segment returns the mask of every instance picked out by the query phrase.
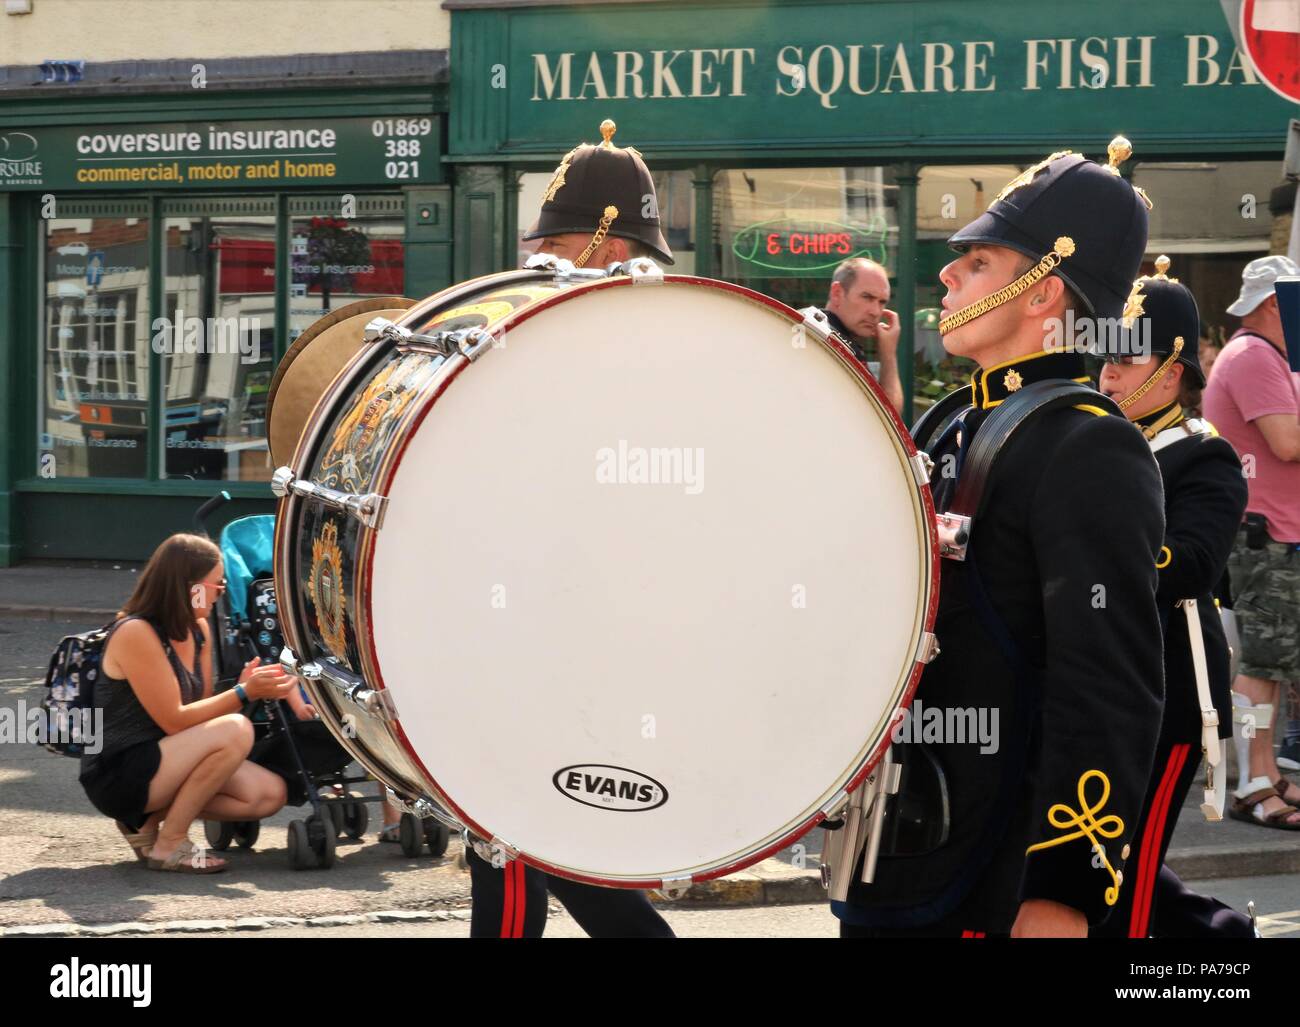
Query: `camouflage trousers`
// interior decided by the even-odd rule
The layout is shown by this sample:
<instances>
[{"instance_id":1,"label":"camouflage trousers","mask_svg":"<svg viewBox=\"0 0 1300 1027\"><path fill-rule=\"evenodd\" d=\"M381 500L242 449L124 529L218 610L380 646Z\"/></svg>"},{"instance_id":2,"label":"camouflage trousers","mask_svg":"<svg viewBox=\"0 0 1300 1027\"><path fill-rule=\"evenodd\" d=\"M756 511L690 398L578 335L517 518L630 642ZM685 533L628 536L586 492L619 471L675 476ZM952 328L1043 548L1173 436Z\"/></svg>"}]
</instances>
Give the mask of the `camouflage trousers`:
<instances>
[{"instance_id":1,"label":"camouflage trousers","mask_svg":"<svg viewBox=\"0 0 1300 1027\"><path fill-rule=\"evenodd\" d=\"M1300 683L1300 552L1295 545L1269 541L1263 549L1253 550L1247 547L1245 530L1237 535L1228 563L1232 596L1242 647L1240 673L1267 680Z\"/></svg>"}]
</instances>

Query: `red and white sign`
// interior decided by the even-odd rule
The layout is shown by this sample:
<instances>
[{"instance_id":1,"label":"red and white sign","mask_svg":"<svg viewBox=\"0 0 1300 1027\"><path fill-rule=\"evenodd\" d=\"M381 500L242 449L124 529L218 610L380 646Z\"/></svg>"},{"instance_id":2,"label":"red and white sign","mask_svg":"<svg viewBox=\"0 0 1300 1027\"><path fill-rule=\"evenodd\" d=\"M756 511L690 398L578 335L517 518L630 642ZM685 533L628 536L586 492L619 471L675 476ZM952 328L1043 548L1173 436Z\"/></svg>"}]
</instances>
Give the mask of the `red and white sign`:
<instances>
[{"instance_id":1,"label":"red and white sign","mask_svg":"<svg viewBox=\"0 0 1300 1027\"><path fill-rule=\"evenodd\" d=\"M1241 43L1261 81L1286 99L1300 104L1300 0L1244 0L1241 9Z\"/></svg>"}]
</instances>

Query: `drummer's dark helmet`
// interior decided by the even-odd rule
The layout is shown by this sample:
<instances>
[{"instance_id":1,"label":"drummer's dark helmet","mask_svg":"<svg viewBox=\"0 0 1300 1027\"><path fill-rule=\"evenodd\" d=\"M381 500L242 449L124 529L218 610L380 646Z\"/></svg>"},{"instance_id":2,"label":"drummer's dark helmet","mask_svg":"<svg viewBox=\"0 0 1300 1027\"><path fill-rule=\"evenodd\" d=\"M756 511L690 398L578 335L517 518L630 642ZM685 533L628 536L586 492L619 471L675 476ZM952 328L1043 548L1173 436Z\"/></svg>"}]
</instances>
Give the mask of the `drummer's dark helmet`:
<instances>
[{"instance_id":1,"label":"drummer's dark helmet","mask_svg":"<svg viewBox=\"0 0 1300 1027\"><path fill-rule=\"evenodd\" d=\"M603 141L599 144L580 144L564 156L549 183L538 220L524 236L525 241L578 233L591 239L584 255L574 262L581 267L607 235L632 241L662 263L674 264L673 255L661 231L657 195L651 175L637 149L616 146L611 142L617 126L608 118L600 126Z\"/></svg>"},{"instance_id":2,"label":"drummer's dark helmet","mask_svg":"<svg viewBox=\"0 0 1300 1027\"><path fill-rule=\"evenodd\" d=\"M1079 315L1116 319L1122 314L1146 246L1150 203L1144 192L1121 177L1119 166L1133 154L1129 140L1117 136L1108 146L1108 164L1095 163L1069 151L1056 152L1026 170L1003 189L984 213L953 235L948 242L959 253L976 244L1004 247L1019 252L1037 263L1002 290L942 318L938 329L945 334L1020 294L1046 274L1059 275L1082 305Z\"/></svg>"}]
</instances>

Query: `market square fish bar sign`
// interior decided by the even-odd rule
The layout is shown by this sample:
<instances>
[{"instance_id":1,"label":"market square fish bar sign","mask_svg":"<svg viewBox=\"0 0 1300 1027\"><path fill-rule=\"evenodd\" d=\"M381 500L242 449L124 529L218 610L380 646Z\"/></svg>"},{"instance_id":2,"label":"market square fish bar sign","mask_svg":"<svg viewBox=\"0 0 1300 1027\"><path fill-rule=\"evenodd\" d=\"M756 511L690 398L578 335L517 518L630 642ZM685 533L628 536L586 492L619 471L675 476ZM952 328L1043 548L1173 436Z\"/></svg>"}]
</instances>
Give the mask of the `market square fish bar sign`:
<instances>
[{"instance_id":1,"label":"market square fish bar sign","mask_svg":"<svg viewBox=\"0 0 1300 1027\"><path fill-rule=\"evenodd\" d=\"M1218 0L1136 5L1124 0L1022 6L1012 18L990 18L987 5L951 0L916 3L879 0L851 5L832 2L753 7L705 2L674 8L671 18L648 6L630 5L599 19L568 8L457 11L465 42L453 58L452 154L551 151L587 100L605 104L612 117L635 110L636 146L662 155L710 152L728 144L788 145L797 149L816 141L862 146L933 140L936 147L960 141L1043 140L1051 146L1062 121L1109 139L1118 123L1133 137L1163 137L1192 103L1203 126L1227 125L1271 139L1287 105L1261 83L1250 61L1237 47ZM503 86L485 94L477 85L488 80Z\"/></svg>"}]
</instances>

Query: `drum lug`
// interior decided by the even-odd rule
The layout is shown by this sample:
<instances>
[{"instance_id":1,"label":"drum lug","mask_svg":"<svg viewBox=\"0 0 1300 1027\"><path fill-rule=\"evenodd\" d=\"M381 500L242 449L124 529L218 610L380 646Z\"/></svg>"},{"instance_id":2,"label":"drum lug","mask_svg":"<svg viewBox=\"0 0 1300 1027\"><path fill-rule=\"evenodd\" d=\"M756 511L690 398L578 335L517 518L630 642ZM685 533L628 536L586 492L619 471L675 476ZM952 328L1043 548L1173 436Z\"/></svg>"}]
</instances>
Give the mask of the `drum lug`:
<instances>
[{"instance_id":1,"label":"drum lug","mask_svg":"<svg viewBox=\"0 0 1300 1027\"><path fill-rule=\"evenodd\" d=\"M355 518L367 527L377 530L382 527L388 499L376 493L356 495L326 488L306 479L296 479L292 468L286 466L276 469L271 480L271 489L276 498L284 498L290 494L317 500L326 506Z\"/></svg>"},{"instance_id":2,"label":"drum lug","mask_svg":"<svg viewBox=\"0 0 1300 1027\"><path fill-rule=\"evenodd\" d=\"M908 461L918 485L924 486L930 483L935 463L926 451L918 451Z\"/></svg>"},{"instance_id":3,"label":"drum lug","mask_svg":"<svg viewBox=\"0 0 1300 1027\"><path fill-rule=\"evenodd\" d=\"M931 632L924 632L919 639L914 662L928 664L934 660L941 652L936 635Z\"/></svg>"},{"instance_id":4,"label":"drum lug","mask_svg":"<svg viewBox=\"0 0 1300 1027\"><path fill-rule=\"evenodd\" d=\"M634 285L659 284L664 283L664 273L661 267L652 259L645 257L637 257L624 262L611 264L607 270L609 277L625 275L631 278Z\"/></svg>"},{"instance_id":5,"label":"drum lug","mask_svg":"<svg viewBox=\"0 0 1300 1027\"><path fill-rule=\"evenodd\" d=\"M805 328L811 330L824 340L834 333L823 310L814 306L810 306L797 310L803 317L802 323Z\"/></svg>"},{"instance_id":6,"label":"drum lug","mask_svg":"<svg viewBox=\"0 0 1300 1027\"><path fill-rule=\"evenodd\" d=\"M667 899L675 901L685 896L694 883L693 878L689 875L666 878L663 878L657 891Z\"/></svg>"},{"instance_id":7,"label":"drum lug","mask_svg":"<svg viewBox=\"0 0 1300 1027\"><path fill-rule=\"evenodd\" d=\"M452 333L451 339L461 354L467 358L472 364L495 342L494 335L480 327L472 327Z\"/></svg>"},{"instance_id":8,"label":"drum lug","mask_svg":"<svg viewBox=\"0 0 1300 1027\"><path fill-rule=\"evenodd\" d=\"M443 357L450 357L457 351L451 338L460 333L448 332L439 332L429 335L417 333L388 319L376 318L366 325L363 335L364 340L367 344L382 340L392 341L397 348L404 351L428 352Z\"/></svg>"},{"instance_id":9,"label":"drum lug","mask_svg":"<svg viewBox=\"0 0 1300 1027\"><path fill-rule=\"evenodd\" d=\"M830 800L822 806L820 811L826 820L835 819L837 814L846 806L849 798L849 792L845 789L840 789Z\"/></svg>"},{"instance_id":10,"label":"drum lug","mask_svg":"<svg viewBox=\"0 0 1300 1027\"><path fill-rule=\"evenodd\" d=\"M940 556L960 561L965 561L970 536L972 520L969 516L951 513L936 514L936 523Z\"/></svg>"},{"instance_id":11,"label":"drum lug","mask_svg":"<svg viewBox=\"0 0 1300 1027\"><path fill-rule=\"evenodd\" d=\"M525 270L536 270L549 271L564 275L570 273L574 268L572 262L549 253L538 252L527 259L524 265Z\"/></svg>"},{"instance_id":12,"label":"drum lug","mask_svg":"<svg viewBox=\"0 0 1300 1027\"><path fill-rule=\"evenodd\" d=\"M557 279L561 280L574 279L599 279L607 276L607 270L592 268L576 268L572 261L547 253L537 253L528 259L524 266L526 270L540 270L553 272Z\"/></svg>"},{"instance_id":13,"label":"drum lug","mask_svg":"<svg viewBox=\"0 0 1300 1027\"><path fill-rule=\"evenodd\" d=\"M379 720L391 723L398 719L396 707L389 693L369 687L364 680L347 673L328 662L309 661L300 663L289 648L281 650L280 663L287 671L313 683L322 683L330 687L337 697L363 709L367 714Z\"/></svg>"}]
</instances>

